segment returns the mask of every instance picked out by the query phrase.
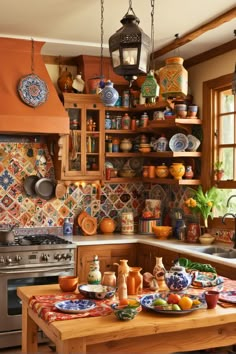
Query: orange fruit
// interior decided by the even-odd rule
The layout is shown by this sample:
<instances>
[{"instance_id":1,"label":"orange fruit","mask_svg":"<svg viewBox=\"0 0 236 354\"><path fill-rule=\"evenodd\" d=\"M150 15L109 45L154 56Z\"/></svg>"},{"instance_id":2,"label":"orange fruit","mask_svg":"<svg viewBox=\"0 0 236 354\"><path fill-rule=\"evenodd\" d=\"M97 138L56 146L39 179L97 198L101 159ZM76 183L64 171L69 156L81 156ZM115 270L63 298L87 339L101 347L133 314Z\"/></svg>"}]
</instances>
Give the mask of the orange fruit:
<instances>
[{"instance_id":1,"label":"orange fruit","mask_svg":"<svg viewBox=\"0 0 236 354\"><path fill-rule=\"evenodd\" d=\"M182 310L188 310L192 308L193 302L188 296L183 296L179 301L178 305L180 306Z\"/></svg>"},{"instance_id":2,"label":"orange fruit","mask_svg":"<svg viewBox=\"0 0 236 354\"><path fill-rule=\"evenodd\" d=\"M128 299L126 298L121 299L119 301L119 305L128 305L129 303Z\"/></svg>"}]
</instances>

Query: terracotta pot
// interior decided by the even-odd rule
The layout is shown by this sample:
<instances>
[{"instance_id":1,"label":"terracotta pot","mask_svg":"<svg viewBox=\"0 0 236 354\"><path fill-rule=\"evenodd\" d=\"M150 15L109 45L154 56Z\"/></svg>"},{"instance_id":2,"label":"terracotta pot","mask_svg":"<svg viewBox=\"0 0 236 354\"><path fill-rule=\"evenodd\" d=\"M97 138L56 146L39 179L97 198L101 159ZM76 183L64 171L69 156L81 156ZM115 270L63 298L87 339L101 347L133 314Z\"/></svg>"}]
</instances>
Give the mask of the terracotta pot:
<instances>
[{"instance_id":1,"label":"terracotta pot","mask_svg":"<svg viewBox=\"0 0 236 354\"><path fill-rule=\"evenodd\" d=\"M113 233L116 227L116 224L113 219L109 218L104 218L100 223L100 231L105 234L109 233Z\"/></svg>"}]
</instances>

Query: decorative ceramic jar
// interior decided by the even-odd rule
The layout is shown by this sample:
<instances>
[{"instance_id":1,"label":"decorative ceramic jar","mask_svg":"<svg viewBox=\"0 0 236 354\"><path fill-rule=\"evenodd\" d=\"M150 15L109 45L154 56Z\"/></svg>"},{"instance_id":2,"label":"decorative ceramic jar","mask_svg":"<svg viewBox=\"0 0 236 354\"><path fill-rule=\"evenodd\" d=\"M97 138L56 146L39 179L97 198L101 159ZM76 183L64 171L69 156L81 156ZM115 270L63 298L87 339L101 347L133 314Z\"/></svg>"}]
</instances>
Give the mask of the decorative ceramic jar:
<instances>
[{"instance_id":1,"label":"decorative ceramic jar","mask_svg":"<svg viewBox=\"0 0 236 354\"><path fill-rule=\"evenodd\" d=\"M116 287L116 277L115 272L111 272L113 271L109 272L104 272L103 275L101 284L107 286Z\"/></svg>"},{"instance_id":2,"label":"decorative ceramic jar","mask_svg":"<svg viewBox=\"0 0 236 354\"><path fill-rule=\"evenodd\" d=\"M138 267L130 267L129 273L127 277L127 285L128 295L137 295L142 293L143 287L143 275L139 272L141 272L142 268Z\"/></svg>"},{"instance_id":3,"label":"decorative ceramic jar","mask_svg":"<svg viewBox=\"0 0 236 354\"><path fill-rule=\"evenodd\" d=\"M90 270L88 274L88 279L87 277L88 284L100 284L101 282L101 275L99 262L97 254L96 256L95 254L93 262L90 265Z\"/></svg>"},{"instance_id":4,"label":"decorative ceramic jar","mask_svg":"<svg viewBox=\"0 0 236 354\"><path fill-rule=\"evenodd\" d=\"M190 243L197 243L199 239L201 232L200 224L198 223L189 223L187 227L186 241Z\"/></svg>"},{"instance_id":5,"label":"decorative ceramic jar","mask_svg":"<svg viewBox=\"0 0 236 354\"><path fill-rule=\"evenodd\" d=\"M184 267L177 265L172 267L171 267L170 271L165 273L164 278L165 276L165 281L168 288L172 291L181 291L186 289L191 285L192 279L192 275L189 273L187 273Z\"/></svg>"},{"instance_id":6,"label":"decorative ceramic jar","mask_svg":"<svg viewBox=\"0 0 236 354\"><path fill-rule=\"evenodd\" d=\"M166 178L168 176L169 172L169 170L167 166L163 163L162 165L158 166L156 166L155 173L156 171L156 176L159 178Z\"/></svg>"},{"instance_id":7,"label":"decorative ceramic jar","mask_svg":"<svg viewBox=\"0 0 236 354\"><path fill-rule=\"evenodd\" d=\"M191 165L187 165L186 168L185 173L184 175L185 179L192 179L194 175L192 168L192 167Z\"/></svg>"},{"instance_id":8,"label":"decorative ceramic jar","mask_svg":"<svg viewBox=\"0 0 236 354\"><path fill-rule=\"evenodd\" d=\"M131 119L129 115L127 114L129 113L125 113L123 117L122 118L122 124L121 122L122 129L127 130L131 129Z\"/></svg>"},{"instance_id":9,"label":"decorative ceramic jar","mask_svg":"<svg viewBox=\"0 0 236 354\"><path fill-rule=\"evenodd\" d=\"M169 171L174 178L174 179L178 180L182 179L183 176L185 172L185 165L184 167L183 163L174 163L170 166Z\"/></svg>"},{"instance_id":10,"label":"decorative ceramic jar","mask_svg":"<svg viewBox=\"0 0 236 354\"><path fill-rule=\"evenodd\" d=\"M121 217L121 233L126 235L133 234L134 232L134 219L133 212L122 212Z\"/></svg>"},{"instance_id":11,"label":"decorative ceramic jar","mask_svg":"<svg viewBox=\"0 0 236 354\"><path fill-rule=\"evenodd\" d=\"M108 80L105 85L105 86L101 92L101 99L105 106L114 106L117 101L119 97L119 94L117 90L113 87L113 83L109 80Z\"/></svg>"},{"instance_id":12,"label":"decorative ceramic jar","mask_svg":"<svg viewBox=\"0 0 236 354\"><path fill-rule=\"evenodd\" d=\"M179 57L173 57L165 59L166 66L162 67L159 71L160 87L160 95L166 97L187 96L188 92L188 74L187 70L183 66L183 58Z\"/></svg>"},{"instance_id":13,"label":"decorative ceramic jar","mask_svg":"<svg viewBox=\"0 0 236 354\"><path fill-rule=\"evenodd\" d=\"M149 174L149 166L143 166L143 170L142 174L144 178L147 178Z\"/></svg>"},{"instance_id":14,"label":"decorative ceramic jar","mask_svg":"<svg viewBox=\"0 0 236 354\"><path fill-rule=\"evenodd\" d=\"M118 276L120 273L125 275L125 277L127 277L129 272L130 267L128 265L128 260L124 259L122 259L121 261L120 259L120 264L116 263L113 264L118 266Z\"/></svg>"},{"instance_id":15,"label":"decorative ceramic jar","mask_svg":"<svg viewBox=\"0 0 236 354\"><path fill-rule=\"evenodd\" d=\"M153 270L153 274L156 279L158 283L158 285L160 289L163 288L164 282L165 284L165 279L164 277L166 270L163 263L162 258L163 257L156 257L156 263Z\"/></svg>"},{"instance_id":16,"label":"decorative ceramic jar","mask_svg":"<svg viewBox=\"0 0 236 354\"><path fill-rule=\"evenodd\" d=\"M101 221L99 226L102 233L106 234L113 233L116 227L116 224L114 220L110 218L106 217L101 220L103 221Z\"/></svg>"},{"instance_id":17,"label":"decorative ceramic jar","mask_svg":"<svg viewBox=\"0 0 236 354\"><path fill-rule=\"evenodd\" d=\"M129 152L132 148L132 144L130 140L130 139L125 138L121 140L120 146L120 150L122 150L124 152Z\"/></svg>"},{"instance_id":18,"label":"decorative ceramic jar","mask_svg":"<svg viewBox=\"0 0 236 354\"><path fill-rule=\"evenodd\" d=\"M187 116L192 118L197 116L198 108L198 106L196 105L191 105L189 106L188 107L188 111Z\"/></svg>"},{"instance_id":19,"label":"decorative ceramic jar","mask_svg":"<svg viewBox=\"0 0 236 354\"><path fill-rule=\"evenodd\" d=\"M62 72L60 76L57 81L57 84L59 88L62 92L68 92L68 93L72 92L72 88L73 80L72 75L68 70L67 72L67 67L66 70Z\"/></svg>"},{"instance_id":20,"label":"decorative ceramic jar","mask_svg":"<svg viewBox=\"0 0 236 354\"><path fill-rule=\"evenodd\" d=\"M81 76L81 74L79 75L77 75L73 81L72 86L75 91L79 93L82 93L84 89L85 83Z\"/></svg>"}]
</instances>

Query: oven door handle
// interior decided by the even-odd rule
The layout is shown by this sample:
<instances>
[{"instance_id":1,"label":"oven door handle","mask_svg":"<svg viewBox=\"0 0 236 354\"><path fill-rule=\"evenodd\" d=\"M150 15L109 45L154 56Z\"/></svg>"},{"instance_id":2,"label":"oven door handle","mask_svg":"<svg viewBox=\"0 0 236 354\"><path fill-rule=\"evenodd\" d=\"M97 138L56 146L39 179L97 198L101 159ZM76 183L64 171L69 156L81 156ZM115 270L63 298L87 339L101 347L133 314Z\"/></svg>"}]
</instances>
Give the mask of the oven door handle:
<instances>
[{"instance_id":1,"label":"oven door handle","mask_svg":"<svg viewBox=\"0 0 236 354\"><path fill-rule=\"evenodd\" d=\"M34 268L30 270L15 270L14 268L14 271L8 270L0 270L0 274L20 274L33 273L37 272L38 273L48 272L51 273L49 274L57 272L56 273L63 271L63 272L74 271L74 269L75 268L71 267L66 268L63 267L59 268Z\"/></svg>"}]
</instances>

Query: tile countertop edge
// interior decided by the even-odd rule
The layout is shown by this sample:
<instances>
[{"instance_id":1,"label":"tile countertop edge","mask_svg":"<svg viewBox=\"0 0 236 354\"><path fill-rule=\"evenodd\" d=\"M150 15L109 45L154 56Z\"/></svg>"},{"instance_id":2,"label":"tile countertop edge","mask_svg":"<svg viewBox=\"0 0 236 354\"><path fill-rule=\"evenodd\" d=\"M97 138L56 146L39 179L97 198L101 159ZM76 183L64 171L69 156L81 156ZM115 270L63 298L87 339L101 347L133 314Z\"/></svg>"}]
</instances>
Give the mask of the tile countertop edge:
<instances>
[{"instance_id":1,"label":"tile countertop edge","mask_svg":"<svg viewBox=\"0 0 236 354\"><path fill-rule=\"evenodd\" d=\"M75 236L65 237L66 239L71 241L78 246L92 246L97 245L120 244L139 243L148 245L155 246L172 251L179 251L183 254L186 254L186 258L188 258L187 255L192 255L200 258L207 261L208 264L211 260L212 261L229 266L236 269L236 259L228 259L215 256L203 253L197 250L205 247L209 247L199 244L189 243L189 244L176 240L172 239L164 241L156 239L154 235L146 235L136 234L132 235L112 234L107 235L99 234L92 236ZM215 243L210 246L230 247L227 244Z\"/></svg>"}]
</instances>

